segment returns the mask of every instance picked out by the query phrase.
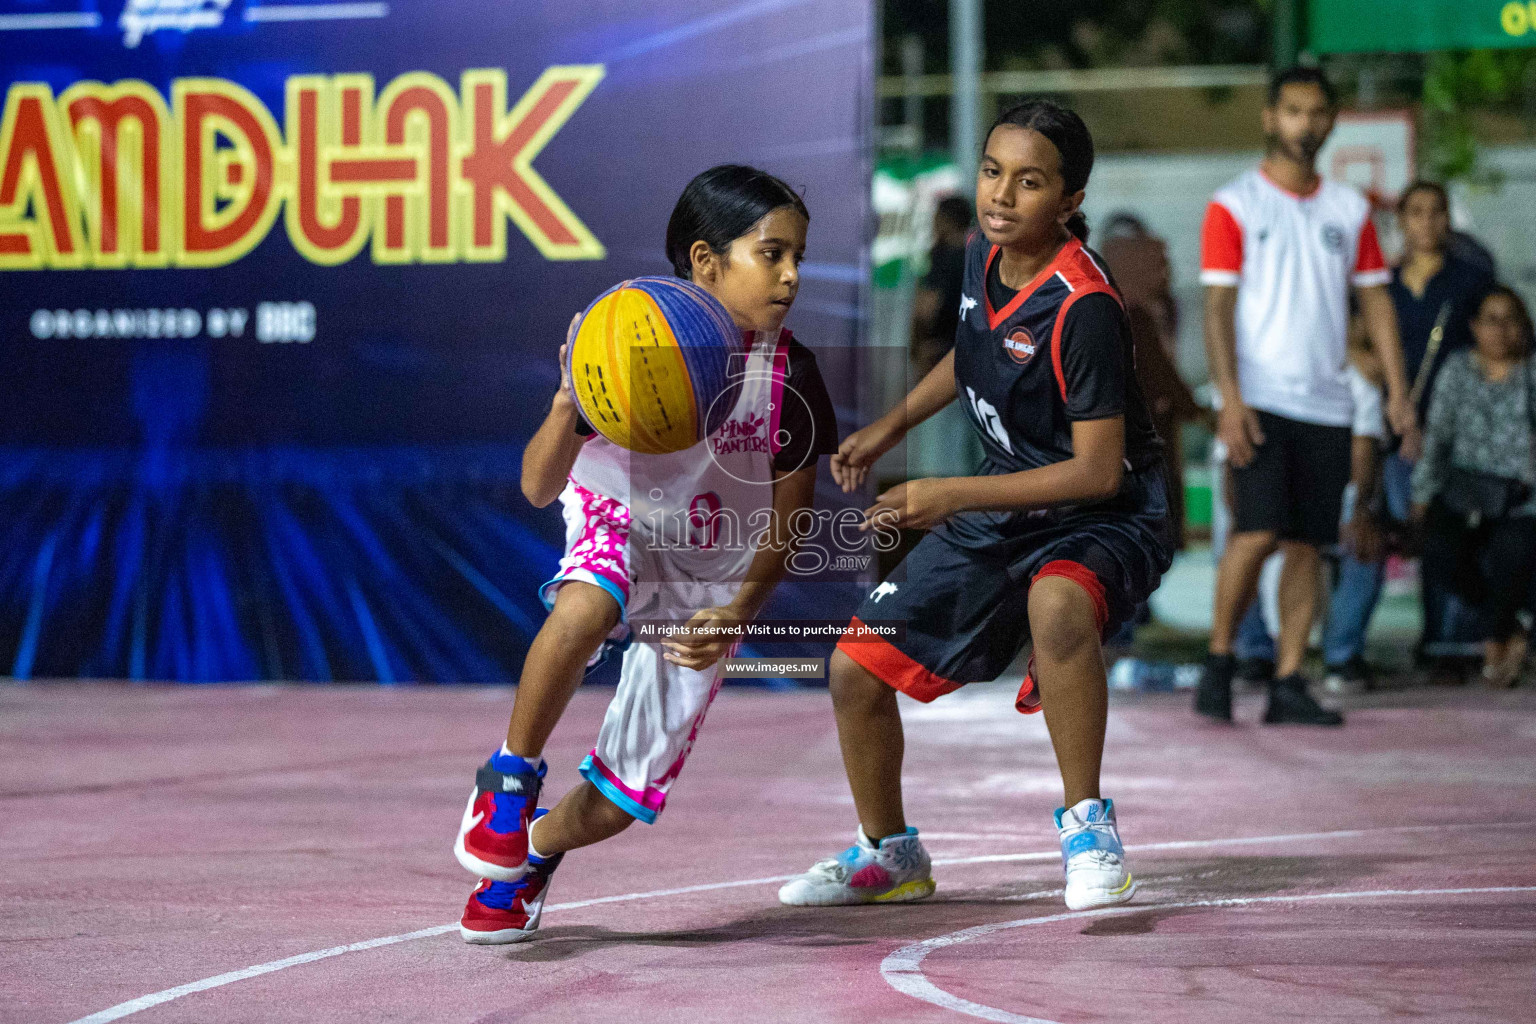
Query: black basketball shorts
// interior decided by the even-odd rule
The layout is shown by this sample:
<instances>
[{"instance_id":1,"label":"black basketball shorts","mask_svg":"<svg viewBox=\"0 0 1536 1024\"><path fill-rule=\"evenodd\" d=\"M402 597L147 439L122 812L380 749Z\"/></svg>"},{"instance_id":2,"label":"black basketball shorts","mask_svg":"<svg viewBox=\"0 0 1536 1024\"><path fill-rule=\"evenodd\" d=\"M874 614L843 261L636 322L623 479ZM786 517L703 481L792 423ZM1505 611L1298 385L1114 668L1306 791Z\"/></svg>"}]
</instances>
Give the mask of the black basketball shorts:
<instances>
[{"instance_id":1,"label":"black basketball shorts","mask_svg":"<svg viewBox=\"0 0 1536 1024\"><path fill-rule=\"evenodd\" d=\"M1352 437L1350 428L1307 423L1256 409L1265 442L1256 447L1254 460L1244 467L1232 467L1234 529L1238 532L1275 532L1281 539L1323 546L1337 544L1344 491L1351 478Z\"/></svg>"},{"instance_id":2,"label":"black basketball shorts","mask_svg":"<svg viewBox=\"0 0 1536 1024\"><path fill-rule=\"evenodd\" d=\"M1078 584L1093 599L1101 637L1119 628L1155 590L1172 560L1161 473L1145 483L1153 507L1138 515L1070 515L1043 519L1039 530L990 546L957 545L941 531L926 535L894 572L864 599L837 648L886 683L926 703L967 683L997 679L1030 640L1028 597L1033 582L1043 576L1061 576ZM892 622L904 625L903 634L891 640L857 634L861 623Z\"/></svg>"}]
</instances>

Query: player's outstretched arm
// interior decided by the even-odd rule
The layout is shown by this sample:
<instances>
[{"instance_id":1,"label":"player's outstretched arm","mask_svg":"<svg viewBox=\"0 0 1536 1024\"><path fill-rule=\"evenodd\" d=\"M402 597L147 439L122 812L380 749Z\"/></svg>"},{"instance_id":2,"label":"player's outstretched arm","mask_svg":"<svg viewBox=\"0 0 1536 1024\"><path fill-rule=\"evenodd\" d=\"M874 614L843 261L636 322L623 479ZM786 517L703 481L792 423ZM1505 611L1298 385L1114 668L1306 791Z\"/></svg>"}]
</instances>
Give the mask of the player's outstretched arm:
<instances>
[{"instance_id":1,"label":"player's outstretched arm","mask_svg":"<svg viewBox=\"0 0 1536 1024\"><path fill-rule=\"evenodd\" d=\"M831 471L834 480L846 494L861 487L874 463L901 440L907 432L938 412L955 399L954 351L950 350L904 399L879 419L847 437L831 460Z\"/></svg>"},{"instance_id":2,"label":"player's outstretched arm","mask_svg":"<svg viewBox=\"0 0 1536 1024\"><path fill-rule=\"evenodd\" d=\"M1042 467L1004 475L922 479L905 482L880 495L875 504L866 510L866 529L877 524L893 528L927 529L962 511L1023 511L1103 501L1119 492L1124 476L1124 417L1072 422L1073 457Z\"/></svg>"},{"instance_id":3,"label":"player's outstretched arm","mask_svg":"<svg viewBox=\"0 0 1536 1024\"><path fill-rule=\"evenodd\" d=\"M576 432L581 417L565 369L565 346L560 349L561 385L553 399L547 416L525 449L522 466L521 487L526 498L536 507L545 507L555 500L564 488L567 477L586 439Z\"/></svg>"}]
</instances>

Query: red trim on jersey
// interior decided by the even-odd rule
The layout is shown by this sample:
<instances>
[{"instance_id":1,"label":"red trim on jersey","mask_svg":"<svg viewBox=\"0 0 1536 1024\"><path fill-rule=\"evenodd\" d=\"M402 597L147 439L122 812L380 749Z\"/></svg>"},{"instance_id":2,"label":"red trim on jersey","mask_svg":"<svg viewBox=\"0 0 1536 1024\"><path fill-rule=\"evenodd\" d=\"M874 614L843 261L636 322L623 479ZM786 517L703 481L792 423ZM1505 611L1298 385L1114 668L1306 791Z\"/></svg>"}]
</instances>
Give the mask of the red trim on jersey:
<instances>
[{"instance_id":1,"label":"red trim on jersey","mask_svg":"<svg viewBox=\"0 0 1536 1024\"><path fill-rule=\"evenodd\" d=\"M1103 269L1086 249L1080 245L1072 259L1064 263L1056 269L1073 291L1086 287L1110 286L1110 280Z\"/></svg>"},{"instance_id":2,"label":"red trim on jersey","mask_svg":"<svg viewBox=\"0 0 1536 1024\"><path fill-rule=\"evenodd\" d=\"M1386 266L1373 221L1367 216L1360 234L1356 264L1353 272L1357 274L1379 272L1385 270Z\"/></svg>"},{"instance_id":3,"label":"red trim on jersey","mask_svg":"<svg viewBox=\"0 0 1536 1024\"><path fill-rule=\"evenodd\" d=\"M1213 200L1208 206L1201 233L1201 270L1237 273L1241 272L1243 261L1243 238L1241 226L1229 210L1221 203Z\"/></svg>"},{"instance_id":4,"label":"red trim on jersey","mask_svg":"<svg viewBox=\"0 0 1536 1024\"><path fill-rule=\"evenodd\" d=\"M853 630L864 625L857 616L852 616L849 628L837 645L837 649L887 684L924 703L961 687L962 683L946 679L930 671L888 641L880 638L852 641L845 639Z\"/></svg>"},{"instance_id":5,"label":"red trim on jersey","mask_svg":"<svg viewBox=\"0 0 1536 1024\"><path fill-rule=\"evenodd\" d=\"M1000 311L994 311L986 284L992 263L1001 248L995 244L991 247L984 265L982 289L989 329L995 330L1018 310L1037 289L1062 268L1068 259L1082 250L1082 242L1073 236L1062 248L1047 266L1040 271L1034 279L1018 291L1012 300Z\"/></svg>"},{"instance_id":6,"label":"red trim on jersey","mask_svg":"<svg viewBox=\"0 0 1536 1024\"><path fill-rule=\"evenodd\" d=\"M1073 293L1066 297L1058 311L1052 333L1051 344L1052 363L1060 394L1064 404L1068 399L1067 385L1065 379L1062 352L1062 338L1067 314L1072 305L1085 296L1103 293L1111 294L1123 308L1124 301L1115 289L1107 282L1099 283L1083 281L1080 285L1075 285Z\"/></svg>"},{"instance_id":7,"label":"red trim on jersey","mask_svg":"<svg viewBox=\"0 0 1536 1024\"><path fill-rule=\"evenodd\" d=\"M1066 579L1076 584L1087 593L1094 605L1096 626L1101 635L1109 620L1109 611L1105 587L1095 572L1081 563L1069 560L1059 559L1047 563L1031 578L1031 586L1043 577L1058 577Z\"/></svg>"}]
</instances>

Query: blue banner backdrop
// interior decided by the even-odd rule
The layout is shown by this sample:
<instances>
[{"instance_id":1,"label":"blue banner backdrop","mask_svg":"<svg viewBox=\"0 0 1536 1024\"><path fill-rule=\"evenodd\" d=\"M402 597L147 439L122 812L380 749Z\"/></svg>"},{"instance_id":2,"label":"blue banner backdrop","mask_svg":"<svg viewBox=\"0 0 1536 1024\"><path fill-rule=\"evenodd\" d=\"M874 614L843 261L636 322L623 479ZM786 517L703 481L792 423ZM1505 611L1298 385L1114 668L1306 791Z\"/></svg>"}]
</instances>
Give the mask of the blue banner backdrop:
<instances>
[{"instance_id":1,"label":"blue banner backdrop","mask_svg":"<svg viewBox=\"0 0 1536 1024\"><path fill-rule=\"evenodd\" d=\"M664 225L681 187L702 168L726 161L762 165L803 188L813 217L804 285L789 326L817 350L848 429L866 257L873 24L867 0L593 0L500 4L455 0L262 3L249 0L0 0L0 270L0 674L28 677L510 681L543 614L534 592L558 559L558 513L531 509L517 489L522 445L541 419L556 382L555 353L571 314L618 278L665 271ZM829 614L848 602L813 587Z\"/></svg>"}]
</instances>

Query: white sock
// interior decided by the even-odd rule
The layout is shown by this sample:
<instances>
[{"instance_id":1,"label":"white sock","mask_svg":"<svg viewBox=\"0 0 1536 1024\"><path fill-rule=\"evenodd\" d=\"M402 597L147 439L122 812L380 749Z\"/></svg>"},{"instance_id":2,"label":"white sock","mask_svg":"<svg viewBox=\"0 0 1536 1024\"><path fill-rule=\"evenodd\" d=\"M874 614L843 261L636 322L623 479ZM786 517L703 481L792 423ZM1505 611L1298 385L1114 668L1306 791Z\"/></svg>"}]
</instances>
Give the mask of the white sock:
<instances>
[{"instance_id":1,"label":"white sock","mask_svg":"<svg viewBox=\"0 0 1536 1024\"><path fill-rule=\"evenodd\" d=\"M1105 802L1100 798L1086 798L1072 806L1071 811L1078 819L1085 823L1102 822L1106 819L1105 808Z\"/></svg>"},{"instance_id":2,"label":"white sock","mask_svg":"<svg viewBox=\"0 0 1536 1024\"><path fill-rule=\"evenodd\" d=\"M504 741L499 752L501 755L522 757L511 750ZM543 762L542 758L531 759L523 758L530 766L537 770Z\"/></svg>"},{"instance_id":3,"label":"white sock","mask_svg":"<svg viewBox=\"0 0 1536 1024\"><path fill-rule=\"evenodd\" d=\"M872 849L878 849L882 840L890 837L883 837L880 839L871 839L864 830L861 825L858 830L858 842L865 847Z\"/></svg>"},{"instance_id":4,"label":"white sock","mask_svg":"<svg viewBox=\"0 0 1536 1024\"><path fill-rule=\"evenodd\" d=\"M528 843L528 852L531 857L536 857L542 860L548 858L543 854L539 852L534 843L534 832L541 818L536 820L530 824Z\"/></svg>"}]
</instances>

